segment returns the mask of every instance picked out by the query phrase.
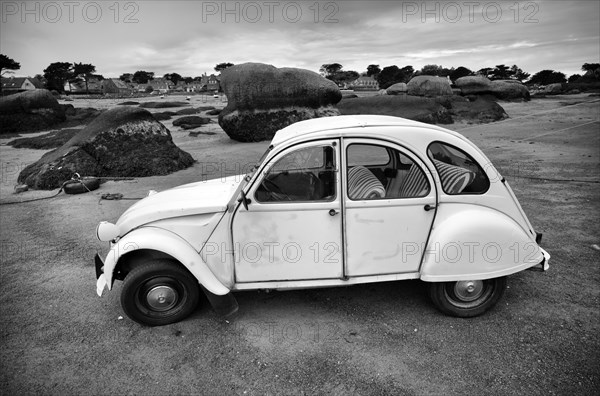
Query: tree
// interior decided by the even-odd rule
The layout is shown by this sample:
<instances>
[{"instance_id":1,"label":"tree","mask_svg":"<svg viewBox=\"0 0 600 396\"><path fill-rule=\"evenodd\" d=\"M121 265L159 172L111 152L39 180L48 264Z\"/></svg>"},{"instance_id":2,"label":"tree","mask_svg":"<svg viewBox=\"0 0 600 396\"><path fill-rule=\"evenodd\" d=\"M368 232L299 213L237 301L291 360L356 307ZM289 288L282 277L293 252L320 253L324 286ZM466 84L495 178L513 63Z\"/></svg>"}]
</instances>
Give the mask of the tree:
<instances>
[{"instance_id":1,"label":"tree","mask_svg":"<svg viewBox=\"0 0 600 396\"><path fill-rule=\"evenodd\" d=\"M127 83L131 83L133 78L133 74L129 73L123 73L119 78L120 80L125 82Z\"/></svg>"},{"instance_id":2,"label":"tree","mask_svg":"<svg viewBox=\"0 0 600 396\"><path fill-rule=\"evenodd\" d=\"M413 70L412 66L407 66L401 69L395 65L385 67L377 76L376 79L381 89L385 89L396 83L403 82L408 82L412 76L411 70Z\"/></svg>"},{"instance_id":3,"label":"tree","mask_svg":"<svg viewBox=\"0 0 600 396\"><path fill-rule=\"evenodd\" d=\"M367 76L371 76L376 77L381 71L379 65L376 65L372 64L367 67Z\"/></svg>"},{"instance_id":4,"label":"tree","mask_svg":"<svg viewBox=\"0 0 600 396\"><path fill-rule=\"evenodd\" d=\"M221 72L227 68L235 65L232 63L227 62L225 63L220 63L215 66L214 69L217 72Z\"/></svg>"},{"instance_id":5,"label":"tree","mask_svg":"<svg viewBox=\"0 0 600 396\"><path fill-rule=\"evenodd\" d=\"M496 65L494 69L491 73L491 79L497 80L508 79L509 79L510 75L511 75L509 67L503 64L499 65Z\"/></svg>"},{"instance_id":6,"label":"tree","mask_svg":"<svg viewBox=\"0 0 600 396\"><path fill-rule=\"evenodd\" d=\"M433 65L426 65L422 67L419 74L422 75L426 75L437 76L442 66L435 65L431 64Z\"/></svg>"},{"instance_id":7,"label":"tree","mask_svg":"<svg viewBox=\"0 0 600 396\"><path fill-rule=\"evenodd\" d=\"M332 81L339 85L344 85L349 82L356 80L360 75L358 72L354 71L338 71L330 78Z\"/></svg>"},{"instance_id":8,"label":"tree","mask_svg":"<svg viewBox=\"0 0 600 396\"><path fill-rule=\"evenodd\" d=\"M579 74L574 74L569 77L567 82L569 83L573 83L580 79L582 76Z\"/></svg>"},{"instance_id":9,"label":"tree","mask_svg":"<svg viewBox=\"0 0 600 396\"><path fill-rule=\"evenodd\" d=\"M445 77L450 75L453 70L454 69L449 69L445 68L440 65L426 65L417 73L420 75L427 75Z\"/></svg>"},{"instance_id":10,"label":"tree","mask_svg":"<svg viewBox=\"0 0 600 396\"><path fill-rule=\"evenodd\" d=\"M183 80L188 84L192 83L195 80L191 77L184 77Z\"/></svg>"},{"instance_id":11,"label":"tree","mask_svg":"<svg viewBox=\"0 0 600 396\"><path fill-rule=\"evenodd\" d=\"M86 93L89 93L88 82L90 78L96 70L95 66L91 64L75 63L73 65L73 77L82 79L85 81L86 89Z\"/></svg>"},{"instance_id":12,"label":"tree","mask_svg":"<svg viewBox=\"0 0 600 396\"><path fill-rule=\"evenodd\" d=\"M320 69L319 72L326 78L331 79L332 76L336 73L342 70L343 66L341 64L337 63L334 63L330 64L323 64Z\"/></svg>"},{"instance_id":13,"label":"tree","mask_svg":"<svg viewBox=\"0 0 600 396\"><path fill-rule=\"evenodd\" d=\"M333 63L331 64L323 64L320 69L320 73L326 78L334 82L339 85L343 85L346 83L357 79L361 75L355 71L343 71L343 66L338 63Z\"/></svg>"},{"instance_id":14,"label":"tree","mask_svg":"<svg viewBox=\"0 0 600 396\"><path fill-rule=\"evenodd\" d=\"M152 72L141 71L137 71L133 74L132 81L139 84L145 84L149 81L154 79L154 73Z\"/></svg>"},{"instance_id":15,"label":"tree","mask_svg":"<svg viewBox=\"0 0 600 396\"><path fill-rule=\"evenodd\" d=\"M44 87L47 87L47 81L42 74L36 74L34 77L34 79L38 80L40 84Z\"/></svg>"},{"instance_id":16,"label":"tree","mask_svg":"<svg viewBox=\"0 0 600 396\"><path fill-rule=\"evenodd\" d=\"M409 65L400 69L400 70L404 75L404 81L402 82L408 82L414 76L415 72L414 68L410 65Z\"/></svg>"},{"instance_id":17,"label":"tree","mask_svg":"<svg viewBox=\"0 0 600 396\"><path fill-rule=\"evenodd\" d=\"M73 65L68 62L54 62L49 65L44 71L44 77L47 81L47 88L51 90L56 90L60 92L64 92L64 87L65 83L70 82L74 78L73 69Z\"/></svg>"},{"instance_id":18,"label":"tree","mask_svg":"<svg viewBox=\"0 0 600 396\"><path fill-rule=\"evenodd\" d=\"M461 66L456 69L450 73L450 76L449 76L452 81L455 81L460 78L472 75L473 72L469 69L465 67Z\"/></svg>"},{"instance_id":19,"label":"tree","mask_svg":"<svg viewBox=\"0 0 600 396\"><path fill-rule=\"evenodd\" d=\"M169 80L175 85L176 85L178 81L183 80L183 78L180 74L176 73L169 73L162 76L166 79Z\"/></svg>"},{"instance_id":20,"label":"tree","mask_svg":"<svg viewBox=\"0 0 600 396\"><path fill-rule=\"evenodd\" d=\"M600 69L600 63L584 63L582 66L581 70L587 72L593 72L598 69Z\"/></svg>"},{"instance_id":21,"label":"tree","mask_svg":"<svg viewBox=\"0 0 600 396\"><path fill-rule=\"evenodd\" d=\"M7 56L3 54L0 54L0 75L3 76L6 74L11 74L15 70L19 70L21 66L20 67L20 63L15 61Z\"/></svg>"},{"instance_id":22,"label":"tree","mask_svg":"<svg viewBox=\"0 0 600 396\"><path fill-rule=\"evenodd\" d=\"M591 83L600 80L600 64L598 63L585 63L582 67L582 71L586 71L584 75L579 82L586 82Z\"/></svg>"},{"instance_id":23,"label":"tree","mask_svg":"<svg viewBox=\"0 0 600 396\"><path fill-rule=\"evenodd\" d=\"M516 65L513 65L510 70L512 77L513 78L521 82L523 82L529 78L530 74L525 72Z\"/></svg>"},{"instance_id":24,"label":"tree","mask_svg":"<svg viewBox=\"0 0 600 396\"><path fill-rule=\"evenodd\" d=\"M551 70L542 70L532 76L528 83L533 84L546 85L556 83L564 83L567 81L564 73Z\"/></svg>"},{"instance_id":25,"label":"tree","mask_svg":"<svg viewBox=\"0 0 600 396\"><path fill-rule=\"evenodd\" d=\"M487 78L491 78L492 73L494 69L486 67L481 69L476 72L477 75L482 76Z\"/></svg>"}]
</instances>

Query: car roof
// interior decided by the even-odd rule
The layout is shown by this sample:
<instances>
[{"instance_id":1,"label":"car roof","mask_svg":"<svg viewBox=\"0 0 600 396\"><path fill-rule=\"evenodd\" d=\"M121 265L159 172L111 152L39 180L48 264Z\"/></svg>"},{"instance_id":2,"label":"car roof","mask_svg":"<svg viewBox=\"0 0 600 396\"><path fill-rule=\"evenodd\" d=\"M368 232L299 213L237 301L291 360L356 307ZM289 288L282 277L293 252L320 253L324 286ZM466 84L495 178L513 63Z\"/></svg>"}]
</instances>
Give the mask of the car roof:
<instances>
[{"instance_id":1,"label":"car roof","mask_svg":"<svg viewBox=\"0 0 600 396\"><path fill-rule=\"evenodd\" d=\"M436 131L443 135L451 134L464 140L464 137L458 133L432 125L419 122L398 117L375 115L346 115L342 116L338 116L317 118L298 122L277 131L272 140L272 145L277 146L286 141L302 136L307 138L312 137L318 137L319 132L336 130L340 135L344 135L344 130L372 127L410 127L425 128L431 131Z\"/></svg>"}]
</instances>

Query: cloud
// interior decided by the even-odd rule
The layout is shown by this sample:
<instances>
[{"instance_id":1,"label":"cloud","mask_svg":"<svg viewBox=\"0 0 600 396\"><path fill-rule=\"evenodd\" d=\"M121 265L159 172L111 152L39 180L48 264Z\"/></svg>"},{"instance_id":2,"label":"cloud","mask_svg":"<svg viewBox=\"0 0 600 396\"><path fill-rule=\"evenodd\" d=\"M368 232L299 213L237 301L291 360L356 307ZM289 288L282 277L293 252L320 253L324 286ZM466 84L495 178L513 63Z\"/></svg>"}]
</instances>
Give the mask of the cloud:
<instances>
[{"instance_id":1,"label":"cloud","mask_svg":"<svg viewBox=\"0 0 600 396\"><path fill-rule=\"evenodd\" d=\"M0 50L21 63L23 76L39 73L52 62L62 61L94 63L101 74L113 76L142 69L161 75L170 71L192 76L211 71L216 63L256 61L282 66L302 67L317 71L322 64L336 62L343 64L345 69L363 72L369 64L421 67L431 63L457 67L463 65L475 69L502 63L517 64L530 73L549 67L569 73L577 72L582 63L600 61L600 38L598 32L600 2L578 1L478 2L345 1L277 2L141 1L133 3L120 2L117 9L112 2L97 2L102 8L102 17L95 24L82 17L81 11L86 3L82 3L72 22L64 19L51 24L41 18L38 24L30 14L24 24L20 15L2 15L6 19L0 26ZM469 10L467 3L478 5Z\"/></svg>"}]
</instances>

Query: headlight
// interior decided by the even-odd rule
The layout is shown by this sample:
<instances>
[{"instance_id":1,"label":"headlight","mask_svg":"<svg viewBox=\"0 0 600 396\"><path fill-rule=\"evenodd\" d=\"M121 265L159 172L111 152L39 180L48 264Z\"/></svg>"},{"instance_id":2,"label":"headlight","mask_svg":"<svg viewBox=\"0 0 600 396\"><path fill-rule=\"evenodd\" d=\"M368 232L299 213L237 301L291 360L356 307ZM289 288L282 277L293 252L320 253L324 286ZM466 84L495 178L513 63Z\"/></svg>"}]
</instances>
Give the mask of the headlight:
<instances>
[{"instance_id":1,"label":"headlight","mask_svg":"<svg viewBox=\"0 0 600 396\"><path fill-rule=\"evenodd\" d=\"M97 237L100 241L107 242L112 240L119 236L119 227L114 224L104 221L98 224L96 231Z\"/></svg>"}]
</instances>

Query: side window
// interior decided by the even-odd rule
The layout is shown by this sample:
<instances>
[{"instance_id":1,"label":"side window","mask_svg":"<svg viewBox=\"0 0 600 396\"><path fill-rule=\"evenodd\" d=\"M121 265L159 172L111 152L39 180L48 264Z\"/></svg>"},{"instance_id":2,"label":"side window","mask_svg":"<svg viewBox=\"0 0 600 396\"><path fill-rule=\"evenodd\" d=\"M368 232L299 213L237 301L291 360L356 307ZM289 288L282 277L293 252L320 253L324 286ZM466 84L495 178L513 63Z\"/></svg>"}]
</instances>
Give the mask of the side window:
<instances>
[{"instance_id":1,"label":"side window","mask_svg":"<svg viewBox=\"0 0 600 396\"><path fill-rule=\"evenodd\" d=\"M424 172L411 158L404 153L389 147L369 144L350 144L347 149L347 195L352 200L361 200L426 197L430 191L430 185Z\"/></svg>"},{"instance_id":2,"label":"side window","mask_svg":"<svg viewBox=\"0 0 600 396\"><path fill-rule=\"evenodd\" d=\"M453 146L439 142L433 142L428 149L428 156L432 160L439 175L442 186L445 193L450 195L467 194L482 194L486 192L490 185L489 179L480 165L469 155L463 151Z\"/></svg>"},{"instance_id":3,"label":"side window","mask_svg":"<svg viewBox=\"0 0 600 396\"><path fill-rule=\"evenodd\" d=\"M302 148L291 152L285 155L274 164L265 175L255 194L256 201L265 203L270 202L327 201L334 200L336 193L336 176L335 151L331 145Z\"/></svg>"}]
</instances>

